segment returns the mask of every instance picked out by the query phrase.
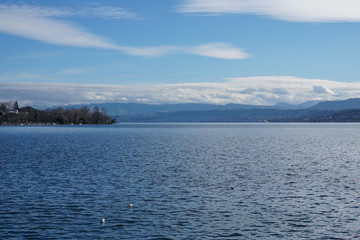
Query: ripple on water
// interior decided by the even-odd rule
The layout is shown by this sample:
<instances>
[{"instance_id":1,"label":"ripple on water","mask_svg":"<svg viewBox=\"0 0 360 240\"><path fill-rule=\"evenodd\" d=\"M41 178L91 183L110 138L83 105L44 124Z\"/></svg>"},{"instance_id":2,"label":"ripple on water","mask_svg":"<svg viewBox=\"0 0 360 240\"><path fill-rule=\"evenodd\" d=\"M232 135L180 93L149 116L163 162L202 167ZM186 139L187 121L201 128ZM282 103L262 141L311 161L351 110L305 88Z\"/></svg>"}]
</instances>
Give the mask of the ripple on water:
<instances>
[{"instance_id":1,"label":"ripple on water","mask_svg":"<svg viewBox=\"0 0 360 240\"><path fill-rule=\"evenodd\" d=\"M360 125L332 124L273 124L265 127L259 124L190 125L182 124L167 125L54 127L0 127L0 135L3 139L0 149L3 153L0 159L1 192L0 197L0 214L3 220L0 226L0 237L6 239L87 239L105 238L128 239L359 239L360 213L358 203L360 199L360 170L359 151L360 143L357 139L360 133ZM128 203L134 203L134 208L128 208ZM102 218L106 219L104 225L99 224Z\"/></svg>"}]
</instances>

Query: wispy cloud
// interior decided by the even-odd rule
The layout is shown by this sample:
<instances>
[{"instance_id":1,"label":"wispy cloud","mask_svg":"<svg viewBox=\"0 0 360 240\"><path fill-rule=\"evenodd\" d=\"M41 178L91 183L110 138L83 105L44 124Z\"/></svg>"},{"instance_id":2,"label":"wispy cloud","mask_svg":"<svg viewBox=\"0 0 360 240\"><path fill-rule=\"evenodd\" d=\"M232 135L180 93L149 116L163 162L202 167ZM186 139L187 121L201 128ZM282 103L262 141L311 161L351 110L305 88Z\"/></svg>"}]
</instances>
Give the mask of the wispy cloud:
<instances>
[{"instance_id":1,"label":"wispy cloud","mask_svg":"<svg viewBox=\"0 0 360 240\"><path fill-rule=\"evenodd\" d=\"M202 44L195 46L167 46L147 47L143 48L127 47L118 47L118 49L130 55L152 57L158 57L170 54L189 54L215 58L226 59L245 59L250 57L250 54L246 53L245 51L230 44L218 42L219 43L208 43Z\"/></svg>"},{"instance_id":2,"label":"wispy cloud","mask_svg":"<svg viewBox=\"0 0 360 240\"><path fill-rule=\"evenodd\" d=\"M160 57L165 55L172 54L177 52L181 52L182 48L177 46L162 46L148 47L138 48L140 47L135 47L119 46L117 49L125 53L126 54L135 56L152 57Z\"/></svg>"},{"instance_id":3,"label":"wispy cloud","mask_svg":"<svg viewBox=\"0 0 360 240\"><path fill-rule=\"evenodd\" d=\"M250 55L242 50L231 45L226 43L211 43L207 44L204 44L189 48L188 50L190 53L202 56L218 58L229 59L244 59L250 57Z\"/></svg>"},{"instance_id":4,"label":"wispy cloud","mask_svg":"<svg viewBox=\"0 0 360 240\"><path fill-rule=\"evenodd\" d=\"M65 15L64 11L58 11L55 9L51 9L40 7L30 7L26 5L17 6L15 5L0 5L0 31L6 33L11 34L52 44L69 46L84 47L92 47L101 48L116 49L118 46L110 42L103 38L87 32L81 28L67 22L48 18L51 16L56 16Z\"/></svg>"},{"instance_id":5,"label":"wispy cloud","mask_svg":"<svg viewBox=\"0 0 360 240\"><path fill-rule=\"evenodd\" d=\"M143 19L135 13L127 9L117 7L107 6L101 5L103 4L94 3L90 6L85 6L80 9L75 9L67 7L56 8L44 6L37 4L0 4L0 11L5 11L10 12L16 15L23 15L39 17L67 17L71 16L84 17L100 18L109 19Z\"/></svg>"},{"instance_id":6,"label":"wispy cloud","mask_svg":"<svg viewBox=\"0 0 360 240\"><path fill-rule=\"evenodd\" d=\"M142 18L135 13L130 11L127 9L116 7L104 6L100 4L93 4L94 6L86 8L80 11L73 11L75 15L83 16L98 17L106 19L132 19L141 20Z\"/></svg>"},{"instance_id":7,"label":"wispy cloud","mask_svg":"<svg viewBox=\"0 0 360 240\"><path fill-rule=\"evenodd\" d=\"M115 102L137 102L158 104L161 103L203 103L224 104L231 103L269 105L275 104L279 102L286 102L295 104L304 102L310 100L328 100L345 99L353 97L358 97L360 94L360 83L352 83L338 82L315 79L307 79L288 76L265 76L263 77L230 78L225 81L216 83L192 83L170 84L146 85L128 85L74 84L38 83L9 83L0 82L0 101L17 100L22 104L52 105L65 104L88 103Z\"/></svg>"},{"instance_id":8,"label":"wispy cloud","mask_svg":"<svg viewBox=\"0 0 360 240\"><path fill-rule=\"evenodd\" d=\"M261 15L276 19L299 22L360 22L360 1L354 0L271 0L198 0L183 0L182 4L177 7L178 11L184 13L207 14L250 14Z\"/></svg>"},{"instance_id":9,"label":"wispy cloud","mask_svg":"<svg viewBox=\"0 0 360 240\"><path fill-rule=\"evenodd\" d=\"M75 12L73 9L59 9L44 7L36 5L10 5L0 4L0 32L6 33L51 44L76 47L99 48L119 51L127 55L147 57L158 57L170 54L190 54L223 59L243 59L250 56L241 49L226 43L217 43L203 44L196 46L187 46L189 47L168 45L162 46L139 47L127 46L121 46L105 38L89 32L85 29L74 24L58 18L76 15L85 16L95 16L114 19L127 18L135 18L136 14L117 8L113 8L102 6L96 6Z\"/></svg>"},{"instance_id":10,"label":"wispy cloud","mask_svg":"<svg viewBox=\"0 0 360 240\"><path fill-rule=\"evenodd\" d=\"M92 71L92 69L90 68L68 68L70 69L65 69L57 73L57 75L74 75L88 73Z\"/></svg>"},{"instance_id":11,"label":"wispy cloud","mask_svg":"<svg viewBox=\"0 0 360 240\"><path fill-rule=\"evenodd\" d=\"M1 58L0 62L6 62L22 60L37 59L39 59L53 57L59 56L60 53L58 52L33 52L35 53L24 54L12 56L8 58L2 59Z\"/></svg>"}]
</instances>

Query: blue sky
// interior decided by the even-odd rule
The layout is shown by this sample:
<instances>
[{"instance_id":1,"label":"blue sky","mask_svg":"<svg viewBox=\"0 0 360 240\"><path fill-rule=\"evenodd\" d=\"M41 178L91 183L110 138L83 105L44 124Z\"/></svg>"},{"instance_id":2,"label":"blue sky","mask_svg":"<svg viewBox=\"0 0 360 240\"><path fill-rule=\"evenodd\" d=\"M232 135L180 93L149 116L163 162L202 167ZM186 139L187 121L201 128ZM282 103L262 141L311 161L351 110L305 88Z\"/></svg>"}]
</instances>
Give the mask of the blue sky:
<instances>
[{"instance_id":1,"label":"blue sky","mask_svg":"<svg viewBox=\"0 0 360 240\"><path fill-rule=\"evenodd\" d=\"M280 102L299 103L310 100L328 100L358 97L360 93L360 72L358 66L360 59L360 11L360 2L353 0L196 0L120 0L86 1L55 0L51 1L0 1L0 101L18 100L22 104L29 104L47 106L61 104L108 102L174 103L183 102L264 104L268 105Z\"/></svg>"}]
</instances>

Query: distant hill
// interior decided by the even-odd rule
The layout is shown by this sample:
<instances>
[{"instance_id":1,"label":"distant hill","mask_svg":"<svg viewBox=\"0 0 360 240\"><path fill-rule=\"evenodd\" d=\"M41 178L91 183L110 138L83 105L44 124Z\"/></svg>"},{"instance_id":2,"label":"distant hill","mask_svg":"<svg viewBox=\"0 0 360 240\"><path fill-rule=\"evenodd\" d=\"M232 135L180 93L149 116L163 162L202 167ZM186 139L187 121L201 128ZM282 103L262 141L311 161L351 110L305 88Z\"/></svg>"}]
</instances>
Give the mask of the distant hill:
<instances>
[{"instance_id":1,"label":"distant hill","mask_svg":"<svg viewBox=\"0 0 360 240\"><path fill-rule=\"evenodd\" d=\"M151 114L146 114L127 116L116 116L118 122L195 122L360 122L360 109L353 109L332 111L328 110L313 110L307 109L291 110L269 109L245 109L241 110L221 110L199 111L166 112Z\"/></svg>"},{"instance_id":2,"label":"distant hill","mask_svg":"<svg viewBox=\"0 0 360 240\"><path fill-rule=\"evenodd\" d=\"M118 122L264 122L264 120L275 122L359 122L360 98L353 98L341 101L327 101L323 102L315 101L310 101L296 105L285 103L281 103L271 106L245 105L239 104L229 104L223 105L195 103L173 104L164 104L160 105L133 103L110 103L94 104L86 105L91 108L98 107L107 109L107 114L116 118ZM64 107L66 109L83 107L85 105L73 105ZM359 111L348 111L351 109L359 109Z\"/></svg>"},{"instance_id":3,"label":"distant hill","mask_svg":"<svg viewBox=\"0 0 360 240\"><path fill-rule=\"evenodd\" d=\"M332 101L327 101L321 102L312 107L311 108L311 109L322 110L333 110L333 111L337 110L356 109L360 109L360 98L351 98L346 100Z\"/></svg>"},{"instance_id":4,"label":"distant hill","mask_svg":"<svg viewBox=\"0 0 360 240\"><path fill-rule=\"evenodd\" d=\"M100 108L106 108L108 115L118 116L146 114L165 112L195 111L225 110L235 110L258 109L275 109L288 110L305 109L313 106L320 101L310 101L297 105L285 103L279 103L275 105L271 106L265 105L256 105L234 104L219 105L213 104L192 103L174 104L164 104L158 105L152 104L130 103L109 103L91 104L87 104L88 107L93 108L96 106ZM79 105L69 105L64 107L65 109L74 108L79 109L86 105Z\"/></svg>"},{"instance_id":5,"label":"distant hill","mask_svg":"<svg viewBox=\"0 0 360 240\"><path fill-rule=\"evenodd\" d=\"M282 102L278 103L275 106L274 104L274 108L279 109L294 109L292 110L299 109L305 109L310 108L323 101L319 101L313 100L314 101L309 101L299 104L296 105Z\"/></svg>"},{"instance_id":6,"label":"distant hill","mask_svg":"<svg viewBox=\"0 0 360 240\"><path fill-rule=\"evenodd\" d=\"M108 112L109 115L129 115L146 114L162 112L168 112L191 111L198 111L221 110L243 109L264 108L268 108L271 106L257 106L253 105L233 104L222 105L210 104L195 103L173 104L165 104L157 105L151 104L129 103L103 103L99 104L86 104L91 108L96 106L100 108L105 108ZM80 108L86 105L68 105L63 108Z\"/></svg>"},{"instance_id":7,"label":"distant hill","mask_svg":"<svg viewBox=\"0 0 360 240\"><path fill-rule=\"evenodd\" d=\"M290 122L296 119L307 119L306 115L311 115L311 110L286 110L274 109L271 108L267 109L243 109L221 110L197 111L190 111L168 112L161 112L149 114L145 114L122 116L116 116L118 122L263 122L266 120L273 122Z\"/></svg>"}]
</instances>

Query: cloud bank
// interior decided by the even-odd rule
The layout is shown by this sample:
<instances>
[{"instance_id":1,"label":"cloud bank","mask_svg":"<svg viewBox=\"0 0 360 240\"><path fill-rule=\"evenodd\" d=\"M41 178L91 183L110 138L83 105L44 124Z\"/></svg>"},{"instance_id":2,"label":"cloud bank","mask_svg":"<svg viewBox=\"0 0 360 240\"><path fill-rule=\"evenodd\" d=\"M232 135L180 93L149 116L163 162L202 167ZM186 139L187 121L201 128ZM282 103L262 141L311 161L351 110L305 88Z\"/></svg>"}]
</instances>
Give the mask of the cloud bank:
<instances>
[{"instance_id":1,"label":"cloud bank","mask_svg":"<svg viewBox=\"0 0 360 240\"><path fill-rule=\"evenodd\" d=\"M132 102L158 104L165 103L202 103L223 104L232 103L262 105L272 105L281 102L286 102L296 104L311 100L337 100L360 96L360 83L337 82L317 79L307 79L288 76L265 76L260 77L230 78L218 83L192 83L170 84L146 85L133 85L69 84L43 83L8 83L0 82L0 101L18 100L20 104L24 105L45 106L69 104L86 103L121 102Z\"/></svg>"},{"instance_id":2,"label":"cloud bank","mask_svg":"<svg viewBox=\"0 0 360 240\"><path fill-rule=\"evenodd\" d=\"M184 13L209 14L248 14L261 15L276 19L298 22L360 22L360 1L356 0L220 0L183 0L182 4L178 6L177 11Z\"/></svg>"},{"instance_id":3,"label":"cloud bank","mask_svg":"<svg viewBox=\"0 0 360 240\"><path fill-rule=\"evenodd\" d=\"M158 57L170 54L189 54L222 59L243 59L250 56L241 49L226 43L208 43L195 46L160 46L142 47L122 46L112 42L100 36L93 34L82 28L70 22L58 19L59 18L73 16L88 16L99 17L107 19L117 19L126 18L135 19L137 15L120 8L115 8L103 6L96 6L82 10L75 11L71 9L59 9L37 6L39 5L10 5L0 4L0 32L38 41L50 44L75 47L98 48L119 51L126 55L148 57Z\"/></svg>"}]
</instances>

